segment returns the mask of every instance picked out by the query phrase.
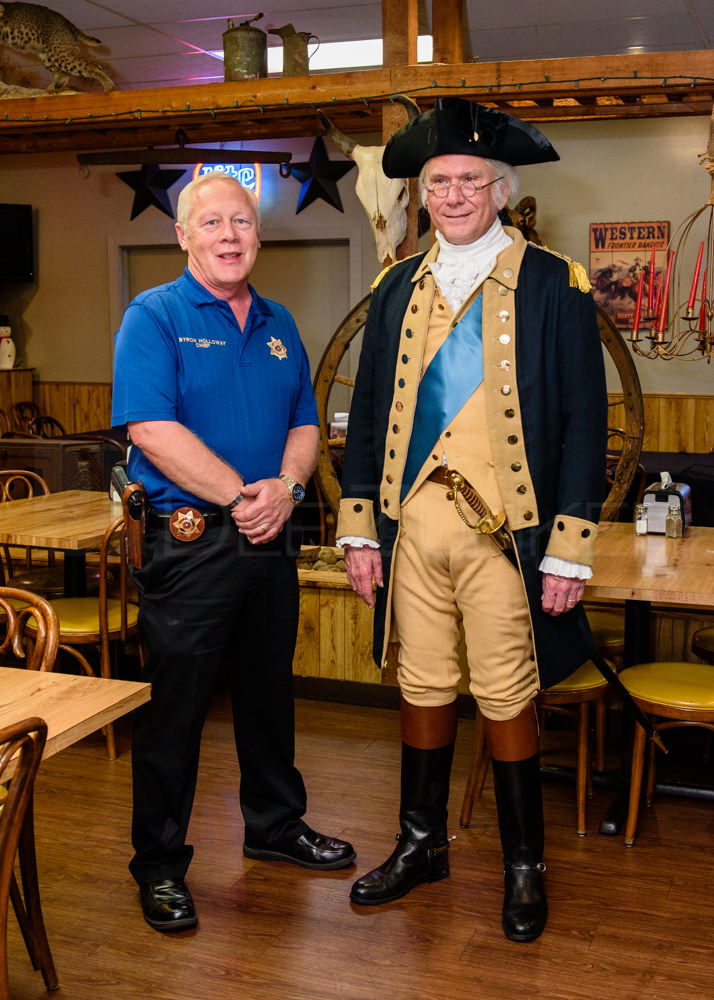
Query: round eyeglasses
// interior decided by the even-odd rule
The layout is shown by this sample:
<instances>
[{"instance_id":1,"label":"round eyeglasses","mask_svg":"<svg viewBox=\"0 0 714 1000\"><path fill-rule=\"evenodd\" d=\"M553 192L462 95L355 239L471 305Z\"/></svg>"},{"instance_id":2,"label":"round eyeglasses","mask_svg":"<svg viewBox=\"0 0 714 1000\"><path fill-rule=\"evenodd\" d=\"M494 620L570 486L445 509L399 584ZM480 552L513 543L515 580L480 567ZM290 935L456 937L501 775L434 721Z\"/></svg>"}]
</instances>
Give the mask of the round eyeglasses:
<instances>
[{"instance_id":1,"label":"round eyeglasses","mask_svg":"<svg viewBox=\"0 0 714 1000\"><path fill-rule=\"evenodd\" d=\"M450 184L445 181L438 181L431 187L424 185L426 191L431 194L440 199L445 199L451 187L456 187L464 198L469 199L489 186L504 178L500 176L482 185L477 185L471 180L466 180L460 183L452 183Z\"/></svg>"}]
</instances>

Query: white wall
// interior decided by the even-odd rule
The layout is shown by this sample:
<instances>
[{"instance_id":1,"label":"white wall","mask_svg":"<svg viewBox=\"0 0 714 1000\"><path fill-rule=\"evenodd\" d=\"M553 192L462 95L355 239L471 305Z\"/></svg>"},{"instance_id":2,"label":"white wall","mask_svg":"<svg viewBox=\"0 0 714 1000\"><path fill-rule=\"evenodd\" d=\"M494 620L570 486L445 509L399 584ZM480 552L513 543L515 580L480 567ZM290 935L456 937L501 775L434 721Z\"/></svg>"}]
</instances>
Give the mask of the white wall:
<instances>
[{"instance_id":1,"label":"white wall","mask_svg":"<svg viewBox=\"0 0 714 1000\"><path fill-rule=\"evenodd\" d=\"M111 348L117 310L119 246L128 244L173 243L173 221L152 206L130 223L133 191L114 175L131 167L94 167L86 180L71 153L0 156L0 201L32 203L37 213L39 242L38 279L32 286L0 286L0 313L8 313L18 348L18 361L34 367L40 380L110 381L111 377ZM533 194L537 199L539 235L545 244L587 263L590 222L669 219L672 230L710 195L710 180L696 156L707 148L708 118L689 118L553 124L542 127L562 156L559 163L520 168L521 194ZM344 215L320 199L296 216L299 182L275 178L278 200L265 209L264 234L279 233L281 239L360 234L354 241L350 295L356 303L380 268L366 217L354 193L356 167L338 182ZM708 365L646 361L637 362L644 391L711 393L713 373ZM296 162L309 159L312 138L259 144L265 149L290 149ZM190 174L188 165L186 177L168 190L172 206ZM340 156L326 139L329 156Z\"/></svg>"}]
</instances>

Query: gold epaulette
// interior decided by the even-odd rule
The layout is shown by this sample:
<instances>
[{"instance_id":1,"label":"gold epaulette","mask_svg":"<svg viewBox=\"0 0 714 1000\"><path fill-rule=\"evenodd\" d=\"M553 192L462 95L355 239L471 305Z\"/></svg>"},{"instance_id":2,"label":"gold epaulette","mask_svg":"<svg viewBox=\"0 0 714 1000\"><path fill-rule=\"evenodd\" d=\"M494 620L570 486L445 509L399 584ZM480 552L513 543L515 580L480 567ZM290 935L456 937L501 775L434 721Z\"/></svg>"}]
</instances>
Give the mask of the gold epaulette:
<instances>
[{"instance_id":1,"label":"gold epaulette","mask_svg":"<svg viewBox=\"0 0 714 1000\"><path fill-rule=\"evenodd\" d=\"M592 287L586 270L584 265L546 246L542 245L537 248L546 251L567 262L569 271L569 283L570 287L575 287L584 293L590 292ZM535 243L530 245L536 246Z\"/></svg>"},{"instance_id":2,"label":"gold epaulette","mask_svg":"<svg viewBox=\"0 0 714 1000\"><path fill-rule=\"evenodd\" d=\"M370 290L373 291L379 284L388 271L398 263L403 263L404 260L408 260L424 252L420 251L411 255L410 255L402 260L393 262L394 263L388 265L379 273L370 286Z\"/></svg>"}]
</instances>

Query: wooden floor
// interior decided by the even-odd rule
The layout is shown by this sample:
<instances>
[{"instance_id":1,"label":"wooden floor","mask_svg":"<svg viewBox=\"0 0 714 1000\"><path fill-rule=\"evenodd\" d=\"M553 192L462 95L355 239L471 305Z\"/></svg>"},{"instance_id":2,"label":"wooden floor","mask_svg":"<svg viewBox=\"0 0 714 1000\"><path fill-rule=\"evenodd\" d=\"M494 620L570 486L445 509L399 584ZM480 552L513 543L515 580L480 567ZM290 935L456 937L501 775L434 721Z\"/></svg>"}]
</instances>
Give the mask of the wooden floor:
<instances>
[{"instance_id":1,"label":"wooden floor","mask_svg":"<svg viewBox=\"0 0 714 1000\"><path fill-rule=\"evenodd\" d=\"M352 840L358 852L357 867L334 873L311 873L291 865L244 860L230 717L224 699L218 695L208 721L191 834L196 853L188 878L199 913L199 930L175 935L158 934L142 920L136 888L129 875L130 771L127 722L120 728L121 758L111 763L96 736L44 763L36 783L36 826L44 912L61 987L53 996L84 1000L229 1000L439 1000L541 998L549 1000L689 1000L714 997L714 803L662 797L643 815L635 848L596 832L612 793L597 787L590 806L588 837L575 836L572 785L550 781L544 785L550 918L545 934L531 945L507 942L500 929L501 875L493 791L489 780L468 831L457 828L473 723L461 722L452 785L451 877L383 907L359 907L348 903L349 886L355 877L384 860L394 844L399 776L398 716L394 711L303 700L297 706L298 758L309 792L308 819L316 829ZM15 1000L47 998L40 974L32 970L12 913L9 919L11 997Z\"/></svg>"}]
</instances>

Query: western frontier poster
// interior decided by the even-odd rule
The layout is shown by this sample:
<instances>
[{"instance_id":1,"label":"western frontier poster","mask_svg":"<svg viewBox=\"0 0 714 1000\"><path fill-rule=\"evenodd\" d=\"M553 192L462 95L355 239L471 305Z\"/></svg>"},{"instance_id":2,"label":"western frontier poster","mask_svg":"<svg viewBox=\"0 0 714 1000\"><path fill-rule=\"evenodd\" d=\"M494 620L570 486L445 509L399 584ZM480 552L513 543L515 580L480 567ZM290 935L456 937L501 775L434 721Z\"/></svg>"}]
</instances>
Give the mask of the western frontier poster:
<instances>
[{"instance_id":1,"label":"western frontier poster","mask_svg":"<svg viewBox=\"0 0 714 1000\"><path fill-rule=\"evenodd\" d=\"M651 222L615 222L593 223L590 227L590 278L596 303L606 312L619 329L631 329L634 316L640 273L644 271L643 319L645 311L651 277L649 273L653 248L655 252L655 286L665 268L670 225L667 221Z\"/></svg>"}]
</instances>

